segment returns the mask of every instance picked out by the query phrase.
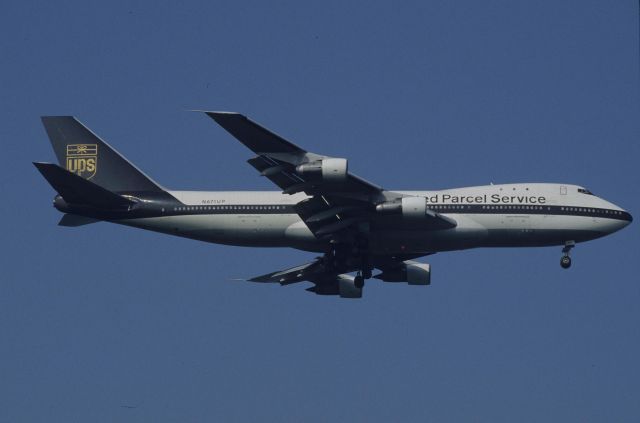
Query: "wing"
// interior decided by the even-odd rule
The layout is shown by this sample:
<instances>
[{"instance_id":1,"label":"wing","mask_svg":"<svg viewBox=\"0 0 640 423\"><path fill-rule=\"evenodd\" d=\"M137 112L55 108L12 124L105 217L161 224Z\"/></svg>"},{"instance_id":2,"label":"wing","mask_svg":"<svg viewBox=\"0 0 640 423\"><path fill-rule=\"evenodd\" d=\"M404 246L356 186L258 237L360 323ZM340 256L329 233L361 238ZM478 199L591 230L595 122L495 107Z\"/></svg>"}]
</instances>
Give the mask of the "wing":
<instances>
[{"instance_id":1,"label":"wing","mask_svg":"<svg viewBox=\"0 0 640 423\"><path fill-rule=\"evenodd\" d=\"M270 273L248 279L249 282L270 283L278 283L283 286L305 281L319 281L336 276L341 272L348 272L355 269L344 268L339 271L333 270L325 261L324 257L318 257L314 261L283 270ZM373 257L373 263L375 267L380 269L384 272L396 269L405 261L414 259L425 256L430 254L413 254L409 255L381 255Z\"/></svg>"},{"instance_id":2,"label":"wing","mask_svg":"<svg viewBox=\"0 0 640 423\"><path fill-rule=\"evenodd\" d=\"M254 122L245 116L237 113L227 112L204 112L222 127L258 156L247 161L264 176L266 176L286 193L291 194L303 191L310 195L321 193L376 194L381 192L382 188L348 172L341 178L337 178L329 182L325 179L312 177L317 173L322 173L322 168L315 172L313 166L322 166L322 162L333 158L309 152ZM306 174L296 168L308 165Z\"/></svg>"},{"instance_id":3,"label":"wing","mask_svg":"<svg viewBox=\"0 0 640 423\"><path fill-rule=\"evenodd\" d=\"M311 281L314 285L306 290L321 295L338 295L345 298L361 298L363 289L356 287L353 276L340 272L350 272L356 268L345 268L338 270L328 264L325 257L318 257L312 262L248 279L249 282L268 283L278 283L283 286L305 281ZM415 263L410 261L426 254L414 254L397 256L386 255L372 257L373 265L381 270L381 274L374 276L378 279L387 281L392 280L384 276L400 269L406 263Z\"/></svg>"},{"instance_id":4,"label":"wing","mask_svg":"<svg viewBox=\"0 0 640 423\"><path fill-rule=\"evenodd\" d=\"M320 295L338 295L344 298L362 298L362 287L356 287L353 276L335 271L329 266L328 266L323 258L317 258L315 261L284 270L271 273L250 279L251 282L272 283L278 283L282 286L304 281L310 281L315 285L306 290Z\"/></svg>"},{"instance_id":5,"label":"wing","mask_svg":"<svg viewBox=\"0 0 640 423\"><path fill-rule=\"evenodd\" d=\"M231 112L204 112L257 155L248 161L263 176L267 177L287 194L304 192L310 197L296 205L295 210L317 238L339 241L344 240L346 232L371 221L376 213L376 205L396 201L405 195L388 191L349 172L346 159L335 158L307 151L240 114ZM424 222L436 229L455 226L454 222L430 210Z\"/></svg>"}]
</instances>

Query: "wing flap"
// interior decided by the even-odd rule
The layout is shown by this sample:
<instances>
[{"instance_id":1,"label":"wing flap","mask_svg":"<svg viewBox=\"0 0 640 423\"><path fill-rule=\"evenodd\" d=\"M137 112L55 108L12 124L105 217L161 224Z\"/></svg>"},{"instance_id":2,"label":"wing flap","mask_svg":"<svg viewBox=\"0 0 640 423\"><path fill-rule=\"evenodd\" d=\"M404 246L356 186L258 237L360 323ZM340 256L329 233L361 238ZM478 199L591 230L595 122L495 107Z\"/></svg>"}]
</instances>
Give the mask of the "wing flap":
<instances>
[{"instance_id":1,"label":"wing flap","mask_svg":"<svg viewBox=\"0 0 640 423\"><path fill-rule=\"evenodd\" d=\"M309 280L315 275L321 274L324 270L324 267L319 259L315 261L283 270L270 273L249 279L250 282L271 283L279 283L282 285L286 285Z\"/></svg>"},{"instance_id":2,"label":"wing flap","mask_svg":"<svg viewBox=\"0 0 640 423\"><path fill-rule=\"evenodd\" d=\"M262 155L248 160L249 164L259 171L261 175L266 177L284 191L298 185L306 183L303 179L294 172L294 167L290 164Z\"/></svg>"}]
</instances>

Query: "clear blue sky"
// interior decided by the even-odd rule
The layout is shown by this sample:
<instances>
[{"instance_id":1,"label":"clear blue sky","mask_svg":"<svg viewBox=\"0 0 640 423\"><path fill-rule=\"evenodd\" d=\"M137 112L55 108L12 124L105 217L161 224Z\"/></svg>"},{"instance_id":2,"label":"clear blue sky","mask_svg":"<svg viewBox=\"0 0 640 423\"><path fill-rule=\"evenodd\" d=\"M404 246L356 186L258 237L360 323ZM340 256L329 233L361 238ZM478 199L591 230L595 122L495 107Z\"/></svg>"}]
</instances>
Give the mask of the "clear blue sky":
<instances>
[{"instance_id":1,"label":"clear blue sky","mask_svg":"<svg viewBox=\"0 0 640 423\"><path fill-rule=\"evenodd\" d=\"M264 286L230 281L304 262L314 255L292 250L270 250L217 246L106 224L73 229L56 227L60 214L50 206L54 193L30 162L55 159L38 116L72 113L162 184L175 189L274 189L245 162L251 154L207 117L186 109L241 111L311 151L350 158L350 168L359 175L392 189L433 189L490 183L538 181L578 183L640 217L639 174L638 1L502 1L434 2L192 2L176 7L173 2L4 2L0 17L1 97L2 238L0 258L0 422L43 421L135 422L140 421L322 421L636 422L640 417L640 285L638 281L638 222L612 236L576 247L571 271L559 268L560 249L490 249L438 254L428 259L435 270L430 288L369 282L361 302L311 295L300 286Z\"/></svg>"}]
</instances>

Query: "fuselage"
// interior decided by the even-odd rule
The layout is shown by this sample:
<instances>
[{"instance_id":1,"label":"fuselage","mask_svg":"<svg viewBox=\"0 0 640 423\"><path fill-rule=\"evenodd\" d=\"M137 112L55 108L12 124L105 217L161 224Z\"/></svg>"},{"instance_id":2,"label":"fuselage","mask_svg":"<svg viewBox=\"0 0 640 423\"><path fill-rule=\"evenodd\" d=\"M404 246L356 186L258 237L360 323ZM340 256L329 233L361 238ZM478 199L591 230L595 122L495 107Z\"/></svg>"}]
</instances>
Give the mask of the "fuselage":
<instances>
[{"instance_id":1,"label":"fuselage","mask_svg":"<svg viewBox=\"0 0 640 423\"><path fill-rule=\"evenodd\" d=\"M377 216L374 210L370 222L369 241L372 254L423 254L480 247L518 247L562 245L569 241L581 242L601 237L627 226L633 219L628 212L576 185L562 184L531 183L478 186L436 191L392 191L396 193L425 197L430 210L454 220L457 224L455 228L438 230L426 227L419 221L408 220L400 216ZM327 244L315 236L294 210L294 205L308 197L302 193L287 195L280 192L168 191L174 200L145 197L144 193L133 193L129 196L139 202L140 207L125 214L101 215L96 217L117 223L203 241L231 245L265 247L290 247L311 251L326 251Z\"/></svg>"}]
</instances>

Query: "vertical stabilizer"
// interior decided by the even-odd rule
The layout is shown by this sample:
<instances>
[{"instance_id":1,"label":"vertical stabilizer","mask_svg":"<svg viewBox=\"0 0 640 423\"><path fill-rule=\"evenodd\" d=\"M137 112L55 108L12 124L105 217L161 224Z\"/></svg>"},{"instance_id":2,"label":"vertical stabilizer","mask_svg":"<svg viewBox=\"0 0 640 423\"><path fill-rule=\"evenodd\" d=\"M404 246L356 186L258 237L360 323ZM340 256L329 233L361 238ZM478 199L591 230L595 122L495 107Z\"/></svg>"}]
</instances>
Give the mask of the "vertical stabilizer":
<instances>
[{"instance_id":1,"label":"vertical stabilizer","mask_svg":"<svg viewBox=\"0 0 640 423\"><path fill-rule=\"evenodd\" d=\"M61 167L94 183L110 191L117 192L131 192L135 191L160 192L164 191L161 187L81 123L73 116L49 116L41 118Z\"/></svg>"}]
</instances>

